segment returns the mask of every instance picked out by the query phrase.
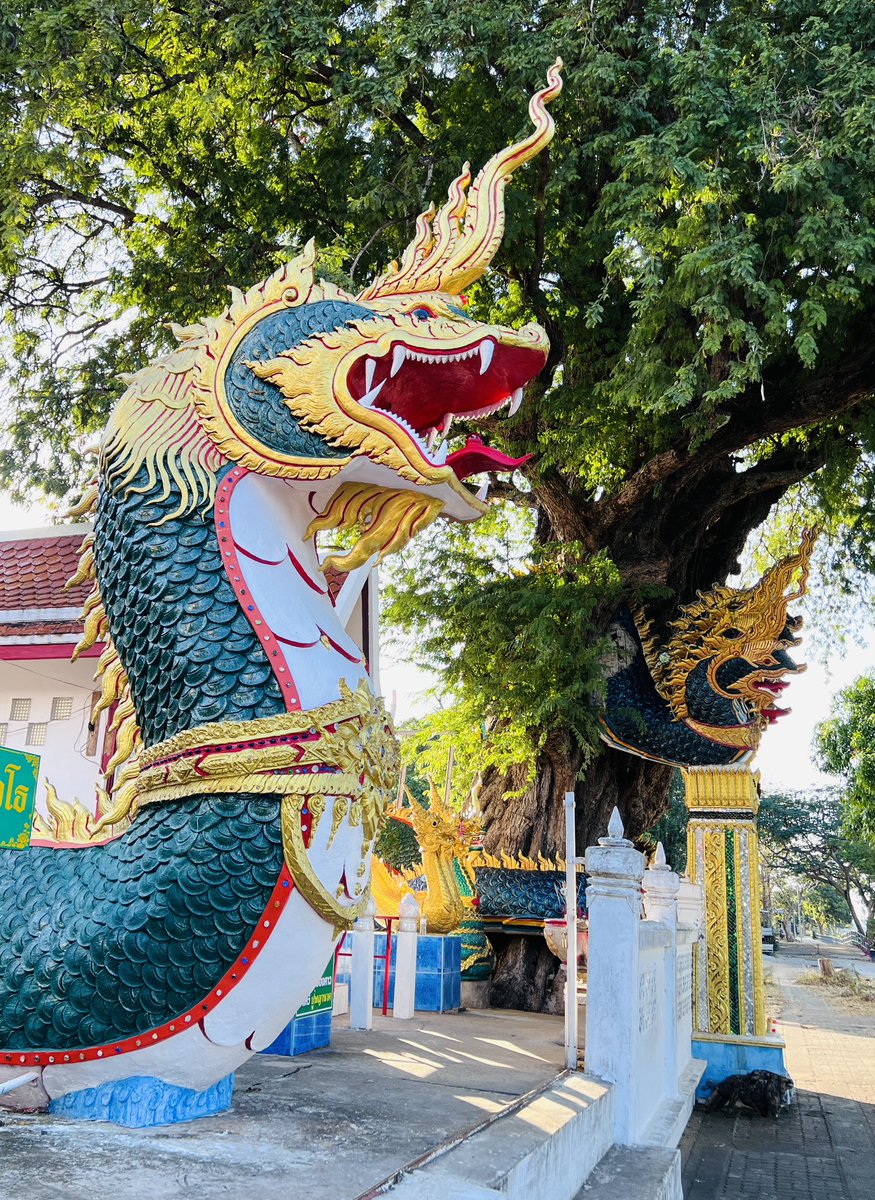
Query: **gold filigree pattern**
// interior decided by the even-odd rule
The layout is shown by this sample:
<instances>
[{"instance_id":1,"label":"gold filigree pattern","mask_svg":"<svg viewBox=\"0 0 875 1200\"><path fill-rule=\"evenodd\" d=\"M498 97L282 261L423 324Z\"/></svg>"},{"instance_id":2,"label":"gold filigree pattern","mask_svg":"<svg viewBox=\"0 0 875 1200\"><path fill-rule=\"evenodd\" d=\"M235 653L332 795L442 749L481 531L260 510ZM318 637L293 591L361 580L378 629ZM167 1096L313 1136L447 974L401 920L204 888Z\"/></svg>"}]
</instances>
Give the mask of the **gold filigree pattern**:
<instances>
[{"instance_id":1,"label":"gold filigree pattern","mask_svg":"<svg viewBox=\"0 0 875 1200\"><path fill-rule=\"evenodd\" d=\"M727 893L725 855L725 837L723 831L708 831L704 834L705 852L705 871L707 966L710 1027L711 1032L730 1033L729 974L729 958L727 912Z\"/></svg>"},{"instance_id":2,"label":"gold filigree pattern","mask_svg":"<svg viewBox=\"0 0 875 1200\"><path fill-rule=\"evenodd\" d=\"M351 483L341 486L333 496L326 510L311 522L306 532L308 538L319 532L338 529L360 531L354 548L344 554L330 554L322 564L322 569L350 571L364 564L375 554L380 562L389 554L399 551L418 533L438 517L443 506L441 500L406 490L393 491L374 485Z\"/></svg>"},{"instance_id":3,"label":"gold filigree pattern","mask_svg":"<svg viewBox=\"0 0 875 1200\"><path fill-rule=\"evenodd\" d=\"M759 792L760 774L743 764L730 765L680 768L685 788L685 804L690 811L703 810L747 810L753 817L759 809Z\"/></svg>"},{"instance_id":4,"label":"gold filigree pattern","mask_svg":"<svg viewBox=\"0 0 875 1200\"><path fill-rule=\"evenodd\" d=\"M504 228L504 188L515 171L539 153L552 139L554 126L545 106L560 93L562 60L558 59L548 72L548 85L530 99L529 114L535 129L529 137L494 155L470 186L471 177L468 163L450 186L447 201L436 214L432 206L417 219L415 238L405 251L400 264L392 263L386 273L362 292L360 298L364 301L385 297L435 291L459 295L486 271L501 241Z\"/></svg>"},{"instance_id":5,"label":"gold filigree pattern","mask_svg":"<svg viewBox=\"0 0 875 1200\"><path fill-rule=\"evenodd\" d=\"M363 680L354 693L341 682L342 699L316 709L241 722L221 722L185 731L141 753L137 784L138 806L175 800L191 795L230 792L307 796L322 795L349 795L361 800L368 832L376 833L384 789L397 767L397 754L389 716Z\"/></svg>"}]
</instances>

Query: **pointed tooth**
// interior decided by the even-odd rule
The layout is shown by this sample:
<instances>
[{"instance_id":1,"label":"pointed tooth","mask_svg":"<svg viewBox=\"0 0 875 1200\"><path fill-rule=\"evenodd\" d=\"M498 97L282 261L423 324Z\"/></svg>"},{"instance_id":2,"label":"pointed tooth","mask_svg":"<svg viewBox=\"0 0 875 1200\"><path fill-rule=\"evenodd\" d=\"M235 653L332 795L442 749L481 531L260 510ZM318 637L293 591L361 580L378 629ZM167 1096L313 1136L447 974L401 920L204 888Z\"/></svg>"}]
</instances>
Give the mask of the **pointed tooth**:
<instances>
[{"instance_id":1,"label":"pointed tooth","mask_svg":"<svg viewBox=\"0 0 875 1200\"><path fill-rule=\"evenodd\" d=\"M430 452L431 451L437 438L438 434L437 428L433 427L428 431L427 444Z\"/></svg>"},{"instance_id":2,"label":"pointed tooth","mask_svg":"<svg viewBox=\"0 0 875 1200\"><path fill-rule=\"evenodd\" d=\"M494 351L494 341L487 339L479 344L480 364L480 369L479 373L481 376L486 373L491 363Z\"/></svg>"},{"instance_id":3,"label":"pointed tooth","mask_svg":"<svg viewBox=\"0 0 875 1200\"><path fill-rule=\"evenodd\" d=\"M433 461L438 465L445 465L448 455L448 442L445 438L433 456Z\"/></svg>"},{"instance_id":4,"label":"pointed tooth","mask_svg":"<svg viewBox=\"0 0 875 1200\"><path fill-rule=\"evenodd\" d=\"M407 355L407 351L403 345L396 344L393 349L392 360L390 372L390 378L394 377L398 372L403 364Z\"/></svg>"},{"instance_id":5,"label":"pointed tooth","mask_svg":"<svg viewBox=\"0 0 875 1200\"><path fill-rule=\"evenodd\" d=\"M445 438L449 437L454 418L452 412L445 415L441 428Z\"/></svg>"},{"instance_id":6,"label":"pointed tooth","mask_svg":"<svg viewBox=\"0 0 875 1200\"><path fill-rule=\"evenodd\" d=\"M519 409L524 395L523 388L521 387L515 390L512 395L508 415L509 417L513 417Z\"/></svg>"},{"instance_id":7,"label":"pointed tooth","mask_svg":"<svg viewBox=\"0 0 875 1200\"><path fill-rule=\"evenodd\" d=\"M365 389L367 393L372 387L376 364L374 359L369 357L366 359L365 372Z\"/></svg>"},{"instance_id":8,"label":"pointed tooth","mask_svg":"<svg viewBox=\"0 0 875 1200\"><path fill-rule=\"evenodd\" d=\"M366 407L371 406L387 381L384 379L359 399L359 404Z\"/></svg>"},{"instance_id":9,"label":"pointed tooth","mask_svg":"<svg viewBox=\"0 0 875 1200\"><path fill-rule=\"evenodd\" d=\"M490 481L488 478L479 488L476 494L478 500L484 503L487 497L490 485Z\"/></svg>"}]
</instances>

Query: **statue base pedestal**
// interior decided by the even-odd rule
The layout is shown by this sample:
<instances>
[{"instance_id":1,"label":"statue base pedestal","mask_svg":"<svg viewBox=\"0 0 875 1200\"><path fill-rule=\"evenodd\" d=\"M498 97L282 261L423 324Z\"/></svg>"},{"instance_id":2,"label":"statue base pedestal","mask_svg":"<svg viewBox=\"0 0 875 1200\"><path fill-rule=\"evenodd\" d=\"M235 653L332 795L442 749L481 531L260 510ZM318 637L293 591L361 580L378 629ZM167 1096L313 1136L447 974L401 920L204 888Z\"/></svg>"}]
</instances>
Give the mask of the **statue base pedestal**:
<instances>
[{"instance_id":1,"label":"statue base pedestal","mask_svg":"<svg viewBox=\"0 0 875 1200\"><path fill-rule=\"evenodd\" d=\"M696 1090L696 1100L706 1100L716 1084L733 1074L746 1074L755 1070L767 1070L777 1074L788 1075L784 1054L785 1044L784 1039L776 1035L757 1037L702 1033L694 1030L692 1041L692 1054L695 1059L706 1061L707 1065Z\"/></svg>"},{"instance_id":2,"label":"statue base pedestal","mask_svg":"<svg viewBox=\"0 0 875 1200\"><path fill-rule=\"evenodd\" d=\"M141 1128L174 1124L217 1114L228 1109L232 1101L234 1078L233 1073L206 1090L197 1091L172 1085L153 1077L137 1076L70 1093L52 1100L49 1105L49 1113L78 1120L106 1121L132 1128Z\"/></svg>"},{"instance_id":3,"label":"statue base pedestal","mask_svg":"<svg viewBox=\"0 0 875 1200\"><path fill-rule=\"evenodd\" d=\"M461 1006L461 937L456 934L424 934L417 937L415 1009L419 1011L438 1012L455 1011ZM375 941L374 1007L382 1007L384 993L385 961L378 956L385 953L386 934L378 934ZM394 1002L395 962L397 939L393 933L391 953L389 995L390 1009Z\"/></svg>"}]
</instances>

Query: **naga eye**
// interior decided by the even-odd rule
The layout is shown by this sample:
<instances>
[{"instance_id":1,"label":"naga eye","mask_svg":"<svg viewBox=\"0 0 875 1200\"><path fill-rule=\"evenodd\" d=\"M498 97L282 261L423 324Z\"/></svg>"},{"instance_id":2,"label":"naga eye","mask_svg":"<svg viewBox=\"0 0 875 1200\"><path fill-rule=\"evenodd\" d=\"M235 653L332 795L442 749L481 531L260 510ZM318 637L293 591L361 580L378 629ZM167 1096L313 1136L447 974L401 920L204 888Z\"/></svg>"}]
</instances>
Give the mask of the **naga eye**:
<instances>
[{"instance_id":1,"label":"naga eye","mask_svg":"<svg viewBox=\"0 0 875 1200\"><path fill-rule=\"evenodd\" d=\"M412 311L412 315L420 320L427 320L434 317L435 313L431 309L424 307L418 307Z\"/></svg>"}]
</instances>

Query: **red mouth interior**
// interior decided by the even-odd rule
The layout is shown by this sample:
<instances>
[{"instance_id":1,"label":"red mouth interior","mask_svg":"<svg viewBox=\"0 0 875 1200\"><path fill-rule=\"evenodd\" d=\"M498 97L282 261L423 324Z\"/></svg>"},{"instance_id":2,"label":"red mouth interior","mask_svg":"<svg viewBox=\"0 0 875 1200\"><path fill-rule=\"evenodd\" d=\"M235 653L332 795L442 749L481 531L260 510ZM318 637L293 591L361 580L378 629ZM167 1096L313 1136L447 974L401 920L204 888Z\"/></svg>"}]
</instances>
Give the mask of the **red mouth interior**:
<instances>
[{"instance_id":1,"label":"red mouth interior","mask_svg":"<svg viewBox=\"0 0 875 1200\"><path fill-rule=\"evenodd\" d=\"M502 345L490 337L463 350L442 352L410 348L398 343L382 358L361 357L351 369L348 381L351 396L360 403L399 418L423 439L447 433L453 417L486 418L506 405L516 408L523 388L543 367L547 357L542 350ZM445 459L460 479L484 471L510 471L532 456L515 459L487 447L479 438L469 438L467 445Z\"/></svg>"}]
</instances>

